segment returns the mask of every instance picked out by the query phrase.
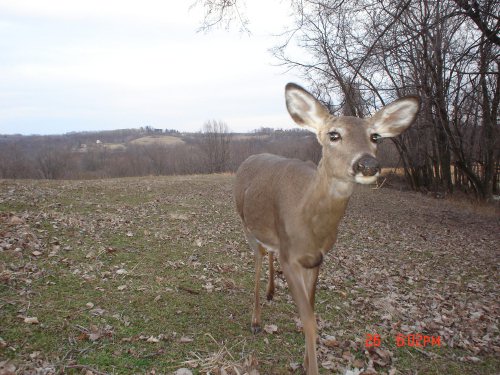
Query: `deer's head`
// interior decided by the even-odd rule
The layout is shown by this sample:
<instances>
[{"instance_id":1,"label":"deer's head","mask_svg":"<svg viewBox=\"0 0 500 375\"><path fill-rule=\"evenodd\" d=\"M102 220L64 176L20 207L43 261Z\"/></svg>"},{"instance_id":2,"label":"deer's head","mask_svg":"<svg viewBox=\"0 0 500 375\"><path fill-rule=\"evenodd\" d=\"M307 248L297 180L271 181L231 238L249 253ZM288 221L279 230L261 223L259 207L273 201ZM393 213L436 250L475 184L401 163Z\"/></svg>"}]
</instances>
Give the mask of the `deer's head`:
<instances>
[{"instance_id":1,"label":"deer's head","mask_svg":"<svg viewBox=\"0 0 500 375\"><path fill-rule=\"evenodd\" d=\"M342 116L338 117L331 115L327 108L303 88L293 83L286 84L285 94L287 108L291 116L296 123L314 132L322 148L323 155L322 160L326 172L330 177L340 180L367 184L375 182L380 172L380 164L376 158L377 144L381 138L397 136L407 129L415 119L421 102L417 96L409 96L399 99L384 107L369 118L364 119L348 116Z\"/></svg>"}]
</instances>

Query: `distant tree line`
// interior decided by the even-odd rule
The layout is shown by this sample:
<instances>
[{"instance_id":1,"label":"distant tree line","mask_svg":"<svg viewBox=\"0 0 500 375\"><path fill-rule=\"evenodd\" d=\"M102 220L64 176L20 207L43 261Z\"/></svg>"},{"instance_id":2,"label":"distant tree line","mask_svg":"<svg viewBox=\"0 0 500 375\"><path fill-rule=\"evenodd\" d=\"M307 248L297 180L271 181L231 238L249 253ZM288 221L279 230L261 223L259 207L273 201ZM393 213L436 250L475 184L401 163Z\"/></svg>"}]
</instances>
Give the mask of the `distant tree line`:
<instances>
[{"instance_id":1,"label":"distant tree line","mask_svg":"<svg viewBox=\"0 0 500 375\"><path fill-rule=\"evenodd\" d=\"M175 133L183 142L168 144L158 143L134 144L133 140L152 134L145 129L135 129L90 133L71 133L59 136L0 136L0 178L37 179L85 179L142 176L149 175L171 175L234 172L244 159L253 154L267 152L304 160L319 161L321 150L313 134L302 129L276 130L269 128L261 128L251 133L241 134L230 133L227 124L221 121L209 121L204 124L202 132L186 134ZM396 166L398 161L397 151L388 143L382 149L382 158L387 166ZM123 143L124 147L114 147Z\"/></svg>"}]
</instances>

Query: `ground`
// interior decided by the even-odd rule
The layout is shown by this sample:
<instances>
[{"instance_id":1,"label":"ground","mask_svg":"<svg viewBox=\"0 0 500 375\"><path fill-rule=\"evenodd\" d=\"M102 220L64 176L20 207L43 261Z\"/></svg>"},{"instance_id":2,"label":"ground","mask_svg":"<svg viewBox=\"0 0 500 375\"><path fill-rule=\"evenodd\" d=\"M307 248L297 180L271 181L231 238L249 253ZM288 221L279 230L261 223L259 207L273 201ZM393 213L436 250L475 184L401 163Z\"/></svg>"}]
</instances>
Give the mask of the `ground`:
<instances>
[{"instance_id":1,"label":"ground","mask_svg":"<svg viewBox=\"0 0 500 375\"><path fill-rule=\"evenodd\" d=\"M263 302L263 332L254 336L250 333L253 273L253 258L245 242L232 200L233 175L134 178L92 181L0 181L0 373L114 373L174 373L182 367L199 374L277 374L300 373L304 344L299 320L282 275L278 275L276 296L272 302ZM319 326L319 362L322 373L377 374L496 374L500 372L499 303L499 216L494 207L482 207L423 196L416 193L360 186L356 189L340 229L338 242L323 263L316 301Z\"/></svg>"}]
</instances>

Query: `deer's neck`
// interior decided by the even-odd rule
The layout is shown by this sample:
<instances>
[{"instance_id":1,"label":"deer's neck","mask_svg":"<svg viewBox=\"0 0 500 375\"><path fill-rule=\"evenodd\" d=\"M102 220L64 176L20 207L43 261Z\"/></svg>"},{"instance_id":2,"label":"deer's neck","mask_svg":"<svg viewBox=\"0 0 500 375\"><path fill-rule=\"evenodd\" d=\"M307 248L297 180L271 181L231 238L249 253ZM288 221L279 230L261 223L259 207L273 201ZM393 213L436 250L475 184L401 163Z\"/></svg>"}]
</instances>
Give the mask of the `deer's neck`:
<instances>
[{"instance_id":1,"label":"deer's neck","mask_svg":"<svg viewBox=\"0 0 500 375\"><path fill-rule=\"evenodd\" d=\"M337 229L339 223L346 209L349 199L352 194L354 183L340 180L329 173L329 169L325 162L321 160L317 169L316 175L307 193L303 202L303 211L304 217L315 234L319 238L324 238L327 244L335 242Z\"/></svg>"},{"instance_id":2,"label":"deer's neck","mask_svg":"<svg viewBox=\"0 0 500 375\"><path fill-rule=\"evenodd\" d=\"M334 169L329 165L327 160L321 159L318 165L316 175L313 183L314 185L310 191L311 195L310 198L312 202L320 203L319 201L327 202L329 204L335 205L340 204L341 206L343 201L347 203L353 191L354 183L349 181L342 180L334 176L331 172Z\"/></svg>"}]
</instances>

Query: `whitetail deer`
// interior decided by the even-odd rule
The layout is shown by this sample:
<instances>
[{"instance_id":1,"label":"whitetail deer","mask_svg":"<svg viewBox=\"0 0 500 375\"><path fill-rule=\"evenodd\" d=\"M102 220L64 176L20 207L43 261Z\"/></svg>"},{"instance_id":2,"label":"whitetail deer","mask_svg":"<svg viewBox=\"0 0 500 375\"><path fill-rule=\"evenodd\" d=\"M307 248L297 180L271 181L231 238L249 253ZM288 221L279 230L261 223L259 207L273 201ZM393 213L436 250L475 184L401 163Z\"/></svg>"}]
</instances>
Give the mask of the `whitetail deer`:
<instances>
[{"instance_id":1,"label":"whitetail deer","mask_svg":"<svg viewBox=\"0 0 500 375\"><path fill-rule=\"evenodd\" d=\"M318 373L316 353L316 319L314 313L315 290L320 266L326 253L331 249L337 238L337 229L353 190L354 183L368 184L375 182L380 172L380 167L375 155L378 138L396 136L409 127L414 120L419 108L419 97L410 96L399 99L381 109L373 117L366 119L346 116L335 117L307 91L295 84L288 83L285 90L286 104L291 116L296 123L313 131L322 147L322 157L317 167L313 163L266 154L254 155L245 160L238 169L234 191L237 210L241 218L246 238L255 255L255 300L251 326L255 334L261 329L261 309L259 299L260 275L263 255L268 251L270 276L267 289L267 298L272 299L274 292L274 277L273 254L276 253L301 319L306 342L304 368L307 374L314 375Z\"/></svg>"}]
</instances>

